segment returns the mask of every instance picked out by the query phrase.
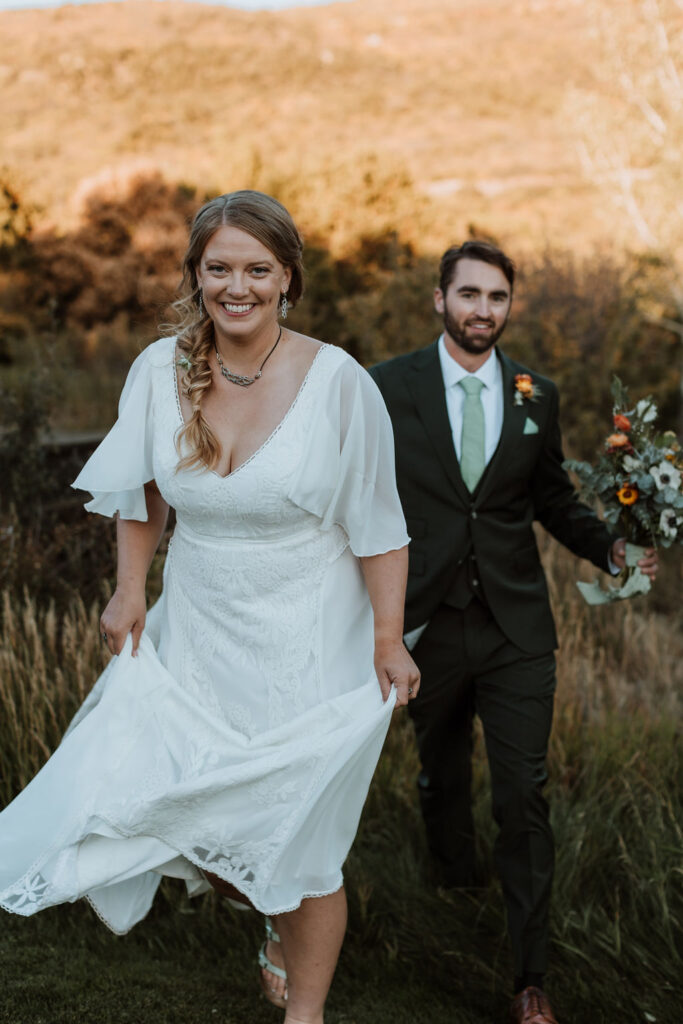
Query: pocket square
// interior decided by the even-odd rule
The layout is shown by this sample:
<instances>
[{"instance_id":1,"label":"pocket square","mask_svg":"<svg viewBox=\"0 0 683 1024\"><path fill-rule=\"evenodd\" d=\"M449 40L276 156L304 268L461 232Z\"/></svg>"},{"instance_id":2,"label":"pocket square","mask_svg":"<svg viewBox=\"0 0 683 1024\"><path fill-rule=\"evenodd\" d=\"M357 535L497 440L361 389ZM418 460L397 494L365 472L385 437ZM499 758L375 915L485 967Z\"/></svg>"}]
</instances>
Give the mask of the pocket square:
<instances>
[{"instance_id":1,"label":"pocket square","mask_svg":"<svg viewBox=\"0 0 683 1024\"><path fill-rule=\"evenodd\" d=\"M528 435L537 434L539 431L538 425L531 418L527 417L524 425L523 434Z\"/></svg>"}]
</instances>

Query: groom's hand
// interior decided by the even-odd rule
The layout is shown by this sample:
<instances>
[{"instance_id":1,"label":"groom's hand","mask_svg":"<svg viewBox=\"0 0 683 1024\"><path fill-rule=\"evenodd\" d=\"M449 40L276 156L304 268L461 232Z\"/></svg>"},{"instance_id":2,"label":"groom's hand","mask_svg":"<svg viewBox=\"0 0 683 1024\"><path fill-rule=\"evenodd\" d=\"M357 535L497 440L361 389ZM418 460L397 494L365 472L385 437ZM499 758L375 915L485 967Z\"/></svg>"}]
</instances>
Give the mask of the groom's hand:
<instances>
[{"instance_id":1,"label":"groom's hand","mask_svg":"<svg viewBox=\"0 0 683 1024\"><path fill-rule=\"evenodd\" d=\"M656 577L658 569L658 556L657 551L653 548L645 548L643 557L637 563L642 572L654 581ZM625 538L620 538L613 543L610 553L610 557L612 562L620 572L626 565L626 542Z\"/></svg>"}]
</instances>

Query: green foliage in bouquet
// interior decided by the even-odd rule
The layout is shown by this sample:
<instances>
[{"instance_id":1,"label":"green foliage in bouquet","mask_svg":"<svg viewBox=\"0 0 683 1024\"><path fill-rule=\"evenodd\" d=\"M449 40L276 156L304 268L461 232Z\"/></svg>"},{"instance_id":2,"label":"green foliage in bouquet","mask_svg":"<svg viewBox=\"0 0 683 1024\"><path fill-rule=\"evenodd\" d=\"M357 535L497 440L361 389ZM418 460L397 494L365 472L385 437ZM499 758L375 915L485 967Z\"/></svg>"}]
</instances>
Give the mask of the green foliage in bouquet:
<instances>
[{"instance_id":1,"label":"green foliage in bouquet","mask_svg":"<svg viewBox=\"0 0 683 1024\"><path fill-rule=\"evenodd\" d=\"M668 547L675 543L683 544L683 495L681 487L683 460L680 444L672 431L656 432L657 406L651 395L630 406L627 390L616 375L612 384L614 432L605 439L604 449L595 466L582 461L568 460L563 465L580 479L582 494L590 501L601 506L605 521L619 530L626 539L626 567L623 571L619 586L604 589L597 583L576 583L585 600L594 605L628 598L649 592L652 583L637 565L645 547Z\"/></svg>"},{"instance_id":2,"label":"green foliage in bouquet","mask_svg":"<svg viewBox=\"0 0 683 1024\"><path fill-rule=\"evenodd\" d=\"M657 406L651 395L630 406L627 390L616 375L612 384L614 432L606 438L603 452L594 466L586 462L567 460L564 465L579 478L583 495L592 502L600 504L606 523L617 527L629 542L647 546L668 547L675 543L683 544L683 455L680 444L672 431L658 432L656 428Z\"/></svg>"}]
</instances>

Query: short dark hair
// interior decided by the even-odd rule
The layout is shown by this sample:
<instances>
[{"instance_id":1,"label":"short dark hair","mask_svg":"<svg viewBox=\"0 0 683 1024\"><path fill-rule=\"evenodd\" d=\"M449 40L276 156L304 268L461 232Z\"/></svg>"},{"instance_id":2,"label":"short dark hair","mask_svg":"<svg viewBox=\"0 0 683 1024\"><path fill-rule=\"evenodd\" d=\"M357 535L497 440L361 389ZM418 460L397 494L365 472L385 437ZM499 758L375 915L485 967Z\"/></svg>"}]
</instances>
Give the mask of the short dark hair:
<instances>
[{"instance_id":1,"label":"short dark hair","mask_svg":"<svg viewBox=\"0 0 683 1024\"><path fill-rule=\"evenodd\" d=\"M445 294L455 275L457 264L464 258L482 261L500 268L509 283L511 292L514 286L515 266L513 262L502 250L490 243L479 240L469 240L458 246L451 246L441 257L439 273L439 289Z\"/></svg>"}]
</instances>

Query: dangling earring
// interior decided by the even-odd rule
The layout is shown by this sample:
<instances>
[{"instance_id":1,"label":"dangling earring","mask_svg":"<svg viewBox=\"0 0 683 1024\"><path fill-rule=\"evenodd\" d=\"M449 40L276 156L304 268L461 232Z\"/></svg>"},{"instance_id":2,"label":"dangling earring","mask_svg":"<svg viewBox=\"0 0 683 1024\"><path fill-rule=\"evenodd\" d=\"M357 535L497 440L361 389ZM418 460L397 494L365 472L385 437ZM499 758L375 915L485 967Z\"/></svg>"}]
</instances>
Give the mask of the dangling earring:
<instances>
[{"instance_id":1,"label":"dangling earring","mask_svg":"<svg viewBox=\"0 0 683 1024\"><path fill-rule=\"evenodd\" d=\"M200 319L204 318L204 307L202 297L202 292L203 291L199 290L198 299L198 310Z\"/></svg>"},{"instance_id":2,"label":"dangling earring","mask_svg":"<svg viewBox=\"0 0 683 1024\"><path fill-rule=\"evenodd\" d=\"M287 319L288 307L288 303L287 296L286 292L283 292L281 298L279 306L279 312L280 316L283 320Z\"/></svg>"}]
</instances>

